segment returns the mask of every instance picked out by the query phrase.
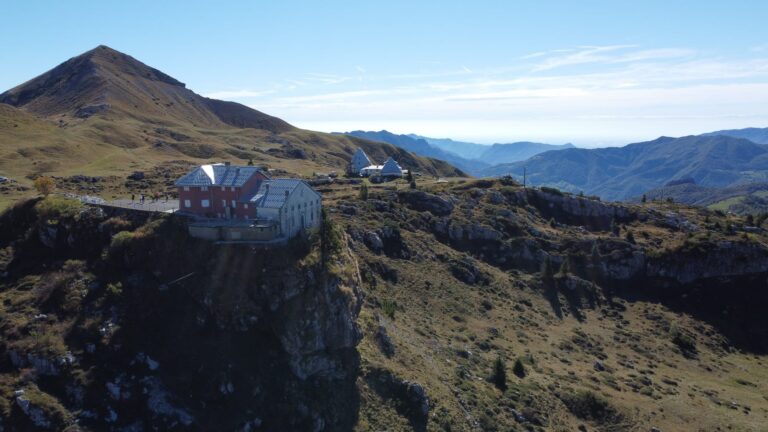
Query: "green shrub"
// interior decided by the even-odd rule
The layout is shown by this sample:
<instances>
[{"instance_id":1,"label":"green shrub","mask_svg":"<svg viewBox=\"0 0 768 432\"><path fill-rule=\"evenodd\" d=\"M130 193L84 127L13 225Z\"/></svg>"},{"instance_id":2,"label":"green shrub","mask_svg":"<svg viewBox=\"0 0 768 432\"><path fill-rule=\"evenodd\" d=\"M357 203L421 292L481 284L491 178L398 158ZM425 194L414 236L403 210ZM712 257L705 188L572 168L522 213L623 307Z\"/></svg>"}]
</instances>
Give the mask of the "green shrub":
<instances>
[{"instance_id":1,"label":"green shrub","mask_svg":"<svg viewBox=\"0 0 768 432\"><path fill-rule=\"evenodd\" d=\"M501 185L506 186L519 186L520 184L516 181L514 179L511 175L506 175L499 178Z\"/></svg>"},{"instance_id":2,"label":"green shrub","mask_svg":"<svg viewBox=\"0 0 768 432\"><path fill-rule=\"evenodd\" d=\"M112 237L110 244L110 251L115 251L123 249L134 237L134 233L129 231L120 231Z\"/></svg>"},{"instance_id":3,"label":"green shrub","mask_svg":"<svg viewBox=\"0 0 768 432\"><path fill-rule=\"evenodd\" d=\"M42 391L36 385L32 384L25 388L24 399L28 400L35 410L39 410L44 418L48 420L51 424L51 430L65 430L66 425L71 423L73 420L71 413L64 407L58 399Z\"/></svg>"},{"instance_id":4,"label":"green shrub","mask_svg":"<svg viewBox=\"0 0 768 432\"><path fill-rule=\"evenodd\" d=\"M330 261L329 261L331 257L341 251L342 245L342 234L328 215L324 207L322 207L321 220L319 233L321 253L321 261L323 268L327 269Z\"/></svg>"},{"instance_id":5,"label":"green shrub","mask_svg":"<svg viewBox=\"0 0 768 432\"><path fill-rule=\"evenodd\" d=\"M564 196L564 193L558 189L553 187L541 186L540 189L543 192L559 196Z\"/></svg>"},{"instance_id":6,"label":"green shrub","mask_svg":"<svg viewBox=\"0 0 768 432\"><path fill-rule=\"evenodd\" d=\"M386 299L381 302L381 306L382 310L386 316L387 316L391 319L394 319L395 317L396 312L397 308L397 304L395 301Z\"/></svg>"},{"instance_id":7,"label":"green shrub","mask_svg":"<svg viewBox=\"0 0 768 432\"><path fill-rule=\"evenodd\" d=\"M696 342L694 338L683 331L676 325L673 324L670 328L669 334L672 341L682 352L684 356L689 357L694 357L697 353Z\"/></svg>"},{"instance_id":8,"label":"green shrub","mask_svg":"<svg viewBox=\"0 0 768 432\"><path fill-rule=\"evenodd\" d=\"M116 284L109 283L107 286L105 291L107 296L112 299L117 299L122 297L123 292L123 288L121 282L117 282Z\"/></svg>"},{"instance_id":9,"label":"green shrub","mask_svg":"<svg viewBox=\"0 0 768 432\"><path fill-rule=\"evenodd\" d=\"M47 222L56 222L62 219L74 219L79 215L84 205L80 201L59 196L51 195L35 204L35 209L40 220Z\"/></svg>"},{"instance_id":10,"label":"green shrub","mask_svg":"<svg viewBox=\"0 0 768 432\"><path fill-rule=\"evenodd\" d=\"M129 221L120 217L111 217L99 225L99 229L103 232L106 232L111 234L116 233L122 231L127 231L132 228L133 224Z\"/></svg>"}]
</instances>

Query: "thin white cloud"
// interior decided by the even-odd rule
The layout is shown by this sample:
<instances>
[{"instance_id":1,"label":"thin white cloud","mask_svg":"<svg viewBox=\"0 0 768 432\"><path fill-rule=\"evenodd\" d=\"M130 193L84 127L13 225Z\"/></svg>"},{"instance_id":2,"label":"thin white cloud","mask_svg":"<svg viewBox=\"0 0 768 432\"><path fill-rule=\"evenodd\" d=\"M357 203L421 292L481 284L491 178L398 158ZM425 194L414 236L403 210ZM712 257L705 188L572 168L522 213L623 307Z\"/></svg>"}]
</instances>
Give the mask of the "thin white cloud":
<instances>
[{"instance_id":1,"label":"thin white cloud","mask_svg":"<svg viewBox=\"0 0 768 432\"><path fill-rule=\"evenodd\" d=\"M613 46L585 47L575 52L570 52L564 55L556 55L550 56L534 66L533 71L544 71L563 67L599 63L612 64L640 62L653 60L676 59L693 56L696 52L688 49L674 48L640 50L628 50L636 47L632 45L611 45Z\"/></svg>"},{"instance_id":2,"label":"thin white cloud","mask_svg":"<svg viewBox=\"0 0 768 432\"><path fill-rule=\"evenodd\" d=\"M469 68L463 65L444 65L443 70L380 74L369 68L363 81L339 75L315 73L298 75L298 79L286 80L267 93L245 90L213 93L208 95L245 99L258 93L258 103L252 98L249 103L255 108L280 116L297 125L323 130L372 129L390 129L459 138L498 141L508 138L561 142L582 140L587 143L617 143L654 136L682 134L750 125L768 127L768 57L755 54L748 58L711 57L683 48L663 48L645 49L629 45L612 45L535 53L528 56L529 60L487 69Z\"/></svg>"},{"instance_id":3,"label":"thin white cloud","mask_svg":"<svg viewBox=\"0 0 768 432\"><path fill-rule=\"evenodd\" d=\"M314 73L308 73L304 75L304 80L307 81L327 85L344 83L344 82L352 80L354 78L347 76L341 76L332 74Z\"/></svg>"},{"instance_id":4,"label":"thin white cloud","mask_svg":"<svg viewBox=\"0 0 768 432\"><path fill-rule=\"evenodd\" d=\"M615 57L605 54L621 50L634 47L633 45L611 45L609 46L592 46L582 47L578 50L574 52L570 52L563 55L551 55L532 69L538 71L548 70L561 67L578 65L590 63L604 62Z\"/></svg>"}]
</instances>

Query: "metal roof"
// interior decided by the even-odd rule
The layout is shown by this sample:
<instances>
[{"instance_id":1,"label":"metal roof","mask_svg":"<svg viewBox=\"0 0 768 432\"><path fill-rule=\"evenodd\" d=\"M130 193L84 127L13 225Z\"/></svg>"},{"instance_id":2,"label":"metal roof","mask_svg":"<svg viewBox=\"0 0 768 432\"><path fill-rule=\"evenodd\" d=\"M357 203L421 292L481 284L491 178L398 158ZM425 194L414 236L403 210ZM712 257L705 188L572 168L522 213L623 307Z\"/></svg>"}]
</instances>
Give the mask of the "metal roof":
<instances>
[{"instance_id":1,"label":"metal roof","mask_svg":"<svg viewBox=\"0 0 768 432\"><path fill-rule=\"evenodd\" d=\"M367 155L362 148L358 148L354 154L351 160L352 167L357 170L359 170L365 167L373 164L369 157Z\"/></svg>"},{"instance_id":2,"label":"metal roof","mask_svg":"<svg viewBox=\"0 0 768 432\"><path fill-rule=\"evenodd\" d=\"M265 180L261 182L258 190L254 196L248 200L253 203L258 207L267 208L283 208L287 197L298 187L302 184L306 185L310 191L317 193L302 180L296 179L274 179L270 180Z\"/></svg>"},{"instance_id":3,"label":"metal roof","mask_svg":"<svg viewBox=\"0 0 768 432\"><path fill-rule=\"evenodd\" d=\"M384 164L382 168L381 174L385 176L388 175L397 175L399 176L403 174L402 169L396 161L391 157L389 157Z\"/></svg>"},{"instance_id":4,"label":"metal roof","mask_svg":"<svg viewBox=\"0 0 768 432\"><path fill-rule=\"evenodd\" d=\"M201 165L177 180L175 184L177 186L242 186L256 173L262 171L260 167L252 166L237 166L221 164L215 164Z\"/></svg>"}]
</instances>

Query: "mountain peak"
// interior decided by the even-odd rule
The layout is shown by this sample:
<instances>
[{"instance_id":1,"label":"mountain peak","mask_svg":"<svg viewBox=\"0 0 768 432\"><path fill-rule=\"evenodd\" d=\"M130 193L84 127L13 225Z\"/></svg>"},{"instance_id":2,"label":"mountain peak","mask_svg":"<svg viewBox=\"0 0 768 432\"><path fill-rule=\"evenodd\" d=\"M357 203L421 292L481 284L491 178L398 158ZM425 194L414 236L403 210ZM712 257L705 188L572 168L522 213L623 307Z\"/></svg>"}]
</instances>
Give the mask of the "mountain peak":
<instances>
[{"instance_id":1,"label":"mountain peak","mask_svg":"<svg viewBox=\"0 0 768 432\"><path fill-rule=\"evenodd\" d=\"M129 117L143 121L150 120L156 124L168 122L175 124L181 123L209 127L221 127L222 123L237 127L263 129L278 132L293 129L288 123L240 104L205 98L186 88L185 84L131 56L105 45L100 45L92 49L69 59L43 74L12 89L0 94L0 102L40 115L61 120L62 115L82 120L94 115L118 118Z\"/></svg>"},{"instance_id":2,"label":"mountain peak","mask_svg":"<svg viewBox=\"0 0 768 432\"><path fill-rule=\"evenodd\" d=\"M166 74L156 69L149 66L129 55L125 54L106 45L100 45L95 48L86 52L72 60L80 58L89 59L98 68L102 68L112 73L135 75L147 79L158 81L177 86L185 87L185 84Z\"/></svg>"},{"instance_id":3,"label":"mountain peak","mask_svg":"<svg viewBox=\"0 0 768 432\"><path fill-rule=\"evenodd\" d=\"M80 55L86 56L109 55L125 55L125 54L106 45L101 44L94 48Z\"/></svg>"}]
</instances>

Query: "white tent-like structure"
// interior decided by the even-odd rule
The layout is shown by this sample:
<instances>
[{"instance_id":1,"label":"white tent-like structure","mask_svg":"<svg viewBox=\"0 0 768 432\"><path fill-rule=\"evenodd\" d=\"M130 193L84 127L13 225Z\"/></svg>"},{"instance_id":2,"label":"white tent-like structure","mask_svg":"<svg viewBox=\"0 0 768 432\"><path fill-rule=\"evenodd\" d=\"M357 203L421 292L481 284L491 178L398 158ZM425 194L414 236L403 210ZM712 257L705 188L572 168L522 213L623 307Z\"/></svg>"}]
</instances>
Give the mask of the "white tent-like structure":
<instances>
[{"instance_id":1,"label":"white tent-like structure","mask_svg":"<svg viewBox=\"0 0 768 432\"><path fill-rule=\"evenodd\" d=\"M365 177L371 177L380 175L383 167L382 165L370 165L360 170L360 176Z\"/></svg>"},{"instance_id":2,"label":"white tent-like structure","mask_svg":"<svg viewBox=\"0 0 768 432\"><path fill-rule=\"evenodd\" d=\"M359 147L354 154L352 158L350 163L349 170L350 174L354 174L359 175L361 170L374 164L372 162L369 158L365 152Z\"/></svg>"},{"instance_id":3,"label":"white tent-like structure","mask_svg":"<svg viewBox=\"0 0 768 432\"><path fill-rule=\"evenodd\" d=\"M390 156L385 162L382 167L381 172L381 177L403 177L403 170L395 160Z\"/></svg>"}]
</instances>

